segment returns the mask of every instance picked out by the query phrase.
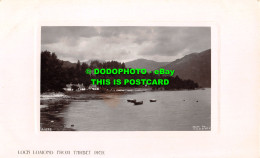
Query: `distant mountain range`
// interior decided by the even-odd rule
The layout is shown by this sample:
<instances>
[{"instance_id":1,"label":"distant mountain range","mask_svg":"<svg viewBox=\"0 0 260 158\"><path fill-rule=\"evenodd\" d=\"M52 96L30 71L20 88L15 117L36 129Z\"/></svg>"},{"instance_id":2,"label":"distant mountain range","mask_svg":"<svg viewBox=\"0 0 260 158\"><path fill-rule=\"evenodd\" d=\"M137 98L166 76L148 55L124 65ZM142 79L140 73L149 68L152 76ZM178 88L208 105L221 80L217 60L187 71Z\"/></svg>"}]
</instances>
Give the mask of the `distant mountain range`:
<instances>
[{"instance_id":1,"label":"distant mountain range","mask_svg":"<svg viewBox=\"0 0 260 158\"><path fill-rule=\"evenodd\" d=\"M99 61L101 63L107 62L105 60L93 59L85 61L81 61L82 64L83 62L89 65L90 65L91 61Z\"/></svg>"},{"instance_id":2,"label":"distant mountain range","mask_svg":"<svg viewBox=\"0 0 260 158\"><path fill-rule=\"evenodd\" d=\"M182 79L190 79L196 82L202 87L211 87L211 49L209 49L199 53L194 53L187 55L180 59L178 59L164 66L160 68L166 69L175 70L175 76L177 75Z\"/></svg>"},{"instance_id":3,"label":"distant mountain range","mask_svg":"<svg viewBox=\"0 0 260 158\"><path fill-rule=\"evenodd\" d=\"M157 62L152 60L142 59L136 59L138 60L129 61L131 62L126 62L125 65L127 68L140 68L148 70L146 71L151 71L156 69L160 67L162 67L170 63L171 62Z\"/></svg>"},{"instance_id":4,"label":"distant mountain range","mask_svg":"<svg viewBox=\"0 0 260 158\"><path fill-rule=\"evenodd\" d=\"M193 53L185 56L172 62L158 62L151 60L143 59L139 59L128 62L125 63L126 67L129 68L143 68L147 70L147 71L151 71L162 68L165 69L171 70L175 70L174 76L178 75L181 79L190 79L196 82L202 87L211 87L211 49L210 49L197 53ZM76 63L72 63L68 61L63 61L63 67L76 67ZM94 60L88 60L84 62L88 64L90 64L90 62ZM106 61L103 60L97 60L102 63Z\"/></svg>"},{"instance_id":5,"label":"distant mountain range","mask_svg":"<svg viewBox=\"0 0 260 158\"><path fill-rule=\"evenodd\" d=\"M68 61L63 61L63 63L62 67L67 68L74 67L75 68L76 67L76 63L72 63ZM61 61L62 61L62 60L61 59Z\"/></svg>"},{"instance_id":6,"label":"distant mountain range","mask_svg":"<svg viewBox=\"0 0 260 158\"><path fill-rule=\"evenodd\" d=\"M73 63L68 61L63 61L63 63L62 67L67 68L74 67L75 68L77 63ZM85 61L81 62L83 61L79 62L82 64L82 63L86 63L86 64L90 65L91 61L95 61L96 59L92 59L94 60L89 60ZM96 60L99 61L100 63L104 63L105 61L106 60Z\"/></svg>"},{"instance_id":7,"label":"distant mountain range","mask_svg":"<svg viewBox=\"0 0 260 158\"><path fill-rule=\"evenodd\" d=\"M127 68L144 68L148 70L146 71L150 71L162 68L167 70L175 70L174 76L178 76L182 79L190 79L196 82L202 87L211 87L211 49L209 49L199 53L194 53L187 55L180 59L178 59L172 62L158 62L150 60L143 59L139 59L125 63Z\"/></svg>"}]
</instances>

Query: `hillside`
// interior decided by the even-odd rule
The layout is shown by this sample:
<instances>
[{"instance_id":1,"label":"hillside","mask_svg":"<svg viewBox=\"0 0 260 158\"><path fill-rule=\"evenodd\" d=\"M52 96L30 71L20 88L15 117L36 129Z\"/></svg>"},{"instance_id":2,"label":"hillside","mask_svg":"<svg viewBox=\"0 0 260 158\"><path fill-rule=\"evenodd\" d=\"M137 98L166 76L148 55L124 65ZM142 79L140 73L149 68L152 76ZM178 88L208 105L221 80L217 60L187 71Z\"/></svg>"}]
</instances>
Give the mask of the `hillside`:
<instances>
[{"instance_id":1,"label":"hillside","mask_svg":"<svg viewBox=\"0 0 260 158\"><path fill-rule=\"evenodd\" d=\"M200 85L198 86L207 87L211 87L211 49L198 53L194 53L187 55L180 59L178 59L170 63L165 66L161 67L162 68L166 69L175 70L175 74L174 76L178 75L180 78L185 79L190 79L198 83Z\"/></svg>"},{"instance_id":2,"label":"hillside","mask_svg":"<svg viewBox=\"0 0 260 158\"><path fill-rule=\"evenodd\" d=\"M138 60L129 61L131 62L126 62L125 64L127 68L143 68L147 70L147 71L151 71L163 66L167 65L170 62L157 62L152 60L142 59L136 59Z\"/></svg>"},{"instance_id":3,"label":"hillside","mask_svg":"<svg viewBox=\"0 0 260 158\"><path fill-rule=\"evenodd\" d=\"M72 63L68 61L63 61L63 63L62 67L67 68L74 67L75 68L76 67L76 63Z\"/></svg>"},{"instance_id":4,"label":"hillside","mask_svg":"<svg viewBox=\"0 0 260 158\"><path fill-rule=\"evenodd\" d=\"M75 68L77 63L73 63L69 61L63 61L63 63L62 67L67 68L74 67ZM95 61L93 60L86 60L88 61L79 62L81 63L85 63L89 65L90 65L91 61ZM100 62L100 63L104 63L106 61L102 60L96 60Z\"/></svg>"}]
</instances>

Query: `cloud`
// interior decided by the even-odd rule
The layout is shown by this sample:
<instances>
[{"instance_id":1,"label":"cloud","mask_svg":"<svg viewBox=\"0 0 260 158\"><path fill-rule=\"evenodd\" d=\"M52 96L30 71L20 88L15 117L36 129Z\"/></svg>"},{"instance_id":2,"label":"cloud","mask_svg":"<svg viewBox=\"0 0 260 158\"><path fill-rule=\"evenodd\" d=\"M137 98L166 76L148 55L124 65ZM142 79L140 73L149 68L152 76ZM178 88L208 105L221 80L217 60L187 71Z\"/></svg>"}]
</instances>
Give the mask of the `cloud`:
<instances>
[{"instance_id":1,"label":"cloud","mask_svg":"<svg viewBox=\"0 0 260 158\"><path fill-rule=\"evenodd\" d=\"M68 26L64 27L58 26L43 26L41 29L42 40L42 44L46 44L55 43L65 39L77 40L82 37L89 37L98 36L98 33L96 28L92 27L74 26Z\"/></svg>"},{"instance_id":2,"label":"cloud","mask_svg":"<svg viewBox=\"0 0 260 158\"><path fill-rule=\"evenodd\" d=\"M114 60L125 61L139 58L156 59L159 61L168 59L170 61L176 57L183 56L189 53L202 51L210 48L210 27L128 27L90 27L76 26L62 27L58 26L52 27L42 27L42 50L48 50L56 53L58 57L64 60L69 60L73 62L80 60L96 59L107 60Z\"/></svg>"},{"instance_id":3,"label":"cloud","mask_svg":"<svg viewBox=\"0 0 260 158\"><path fill-rule=\"evenodd\" d=\"M172 56L177 55L180 53L187 52L188 49L188 51L197 52L210 48L211 41L210 38L210 28L186 28L182 27L176 28L166 27L162 27L164 28L156 28L156 34L154 39L153 37L153 42L154 44L146 49L145 49L139 54L146 55L155 55L159 54L163 56Z\"/></svg>"}]
</instances>

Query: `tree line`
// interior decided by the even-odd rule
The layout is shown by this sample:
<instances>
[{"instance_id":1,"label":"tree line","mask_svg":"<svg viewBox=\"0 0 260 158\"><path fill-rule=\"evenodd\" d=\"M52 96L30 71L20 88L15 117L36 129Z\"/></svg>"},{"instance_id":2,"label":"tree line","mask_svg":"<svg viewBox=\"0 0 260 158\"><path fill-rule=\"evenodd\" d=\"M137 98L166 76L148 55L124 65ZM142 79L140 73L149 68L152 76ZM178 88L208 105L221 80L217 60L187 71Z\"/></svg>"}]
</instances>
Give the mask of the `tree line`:
<instances>
[{"instance_id":1,"label":"tree line","mask_svg":"<svg viewBox=\"0 0 260 158\"><path fill-rule=\"evenodd\" d=\"M84 71L88 68L92 69L97 68L101 69L102 68L108 68L112 69L115 68L119 68L126 69L125 63L121 63L116 61L110 61L102 63L96 60L91 62L89 65L85 62L81 63L79 59L75 67L64 67L64 61L58 59L55 53L47 51L41 51L41 81L40 85L41 93L46 92L51 92L56 91L54 92L64 91L63 88L65 88L67 84L73 83L74 84L83 83L84 86L87 87L91 84L91 79L122 79L120 80L129 79L167 79L171 82L166 86L156 86L158 85L150 86L154 89L162 88L167 90L186 89L194 89L200 86L192 80L184 80L178 77L179 76L174 77L165 75L156 75L152 73L142 74L126 75L128 74L107 74L87 75ZM102 89L112 89L118 87L123 87L122 85L103 85L99 87ZM124 86L125 87L142 87L144 86L131 85L129 84Z\"/></svg>"}]
</instances>

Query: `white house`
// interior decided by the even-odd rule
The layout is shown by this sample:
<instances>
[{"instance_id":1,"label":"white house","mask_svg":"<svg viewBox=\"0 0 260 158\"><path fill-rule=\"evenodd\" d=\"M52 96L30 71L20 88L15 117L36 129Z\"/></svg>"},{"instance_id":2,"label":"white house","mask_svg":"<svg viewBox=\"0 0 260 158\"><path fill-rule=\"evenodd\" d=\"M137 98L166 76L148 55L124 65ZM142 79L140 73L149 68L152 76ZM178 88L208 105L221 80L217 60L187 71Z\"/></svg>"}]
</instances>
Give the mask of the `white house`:
<instances>
[{"instance_id":1,"label":"white house","mask_svg":"<svg viewBox=\"0 0 260 158\"><path fill-rule=\"evenodd\" d=\"M66 84L66 87L62 89L64 89L66 91L72 91L72 85L74 84Z\"/></svg>"},{"instance_id":2,"label":"white house","mask_svg":"<svg viewBox=\"0 0 260 158\"><path fill-rule=\"evenodd\" d=\"M83 91L87 90L86 89L84 85L82 84L84 83L76 85L78 86L78 90Z\"/></svg>"},{"instance_id":3,"label":"white house","mask_svg":"<svg viewBox=\"0 0 260 158\"><path fill-rule=\"evenodd\" d=\"M76 84L73 84L69 83L71 84L66 84L66 87L62 89L64 89L66 91L73 91L73 90L72 86L76 86L76 88L77 86L76 91L85 91L86 89L84 85L82 84L84 83L78 84L80 83Z\"/></svg>"},{"instance_id":4,"label":"white house","mask_svg":"<svg viewBox=\"0 0 260 158\"><path fill-rule=\"evenodd\" d=\"M99 90L99 87L96 85L90 84L88 88L90 90Z\"/></svg>"}]
</instances>

